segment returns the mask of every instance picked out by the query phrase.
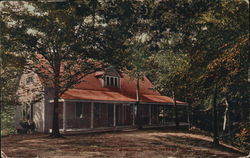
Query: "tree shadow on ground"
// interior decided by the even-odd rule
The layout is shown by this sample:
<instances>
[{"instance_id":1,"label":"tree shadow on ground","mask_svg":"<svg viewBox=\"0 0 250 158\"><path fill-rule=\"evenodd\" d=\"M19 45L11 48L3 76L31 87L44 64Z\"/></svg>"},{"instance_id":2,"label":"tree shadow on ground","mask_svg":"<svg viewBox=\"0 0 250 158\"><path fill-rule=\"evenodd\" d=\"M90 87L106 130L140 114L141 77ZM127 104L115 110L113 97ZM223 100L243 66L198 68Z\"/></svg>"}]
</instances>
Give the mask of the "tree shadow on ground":
<instances>
[{"instance_id":1,"label":"tree shadow on ground","mask_svg":"<svg viewBox=\"0 0 250 158\"><path fill-rule=\"evenodd\" d=\"M64 135L64 138L55 138L51 139L48 135L41 134L27 135L18 135L4 139L4 147L9 156L17 157L21 155L25 157L48 156L48 155L59 156L64 155L89 153L93 154L94 153L110 155L115 155L114 157L121 157L129 153L134 152L138 154L151 155L157 154L177 156L185 155L191 157L197 157L198 154L209 158L212 155L223 157L232 157L232 155L242 155L223 146L221 147L214 148L212 142L201 139L202 135L196 135L193 137L188 133L182 131L164 130L137 130L139 131L119 132L91 133L68 135ZM214 149L238 154L232 154L220 152L213 153ZM138 157L138 155L129 154L132 157ZM202 148L205 150L200 151L198 150ZM213 151L208 150L213 148ZM181 133L179 134L175 135L177 133Z\"/></svg>"},{"instance_id":2,"label":"tree shadow on ground","mask_svg":"<svg viewBox=\"0 0 250 158\"><path fill-rule=\"evenodd\" d=\"M172 136L172 135L170 136L154 136L156 137L160 140L166 142L173 142L177 145L174 145L174 147L179 147L178 144L184 145L192 147L196 148L195 147L199 148L199 147L211 149L215 149L221 151L233 153L238 154L245 154L239 151L229 147L222 144L215 146L214 146L213 142L192 137L176 136Z\"/></svg>"}]
</instances>

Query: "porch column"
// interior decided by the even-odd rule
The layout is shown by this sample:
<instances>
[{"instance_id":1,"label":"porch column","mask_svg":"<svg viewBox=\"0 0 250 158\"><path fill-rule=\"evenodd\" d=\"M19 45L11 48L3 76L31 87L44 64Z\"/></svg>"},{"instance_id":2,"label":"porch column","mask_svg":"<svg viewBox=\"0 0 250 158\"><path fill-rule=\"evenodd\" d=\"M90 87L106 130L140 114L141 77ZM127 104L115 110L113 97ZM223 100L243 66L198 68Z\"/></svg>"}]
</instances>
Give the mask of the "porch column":
<instances>
[{"instance_id":1,"label":"porch column","mask_svg":"<svg viewBox=\"0 0 250 158\"><path fill-rule=\"evenodd\" d=\"M91 128L94 128L94 102L91 102Z\"/></svg>"},{"instance_id":2,"label":"porch column","mask_svg":"<svg viewBox=\"0 0 250 158\"><path fill-rule=\"evenodd\" d=\"M132 109L133 113L133 122L132 123L134 127L135 125L135 104L133 104L133 111Z\"/></svg>"},{"instance_id":3,"label":"porch column","mask_svg":"<svg viewBox=\"0 0 250 158\"><path fill-rule=\"evenodd\" d=\"M190 115L190 106L189 103L186 109L187 109L187 120L189 128L190 129L191 128Z\"/></svg>"},{"instance_id":4,"label":"porch column","mask_svg":"<svg viewBox=\"0 0 250 158\"><path fill-rule=\"evenodd\" d=\"M149 125L151 125L151 104L149 104Z\"/></svg>"},{"instance_id":5,"label":"porch column","mask_svg":"<svg viewBox=\"0 0 250 158\"><path fill-rule=\"evenodd\" d=\"M113 125L115 128L116 124L116 104L114 104L113 107Z\"/></svg>"},{"instance_id":6,"label":"porch column","mask_svg":"<svg viewBox=\"0 0 250 158\"><path fill-rule=\"evenodd\" d=\"M66 131L66 101L64 101L63 104L63 131Z\"/></svg>"}]
</instances>

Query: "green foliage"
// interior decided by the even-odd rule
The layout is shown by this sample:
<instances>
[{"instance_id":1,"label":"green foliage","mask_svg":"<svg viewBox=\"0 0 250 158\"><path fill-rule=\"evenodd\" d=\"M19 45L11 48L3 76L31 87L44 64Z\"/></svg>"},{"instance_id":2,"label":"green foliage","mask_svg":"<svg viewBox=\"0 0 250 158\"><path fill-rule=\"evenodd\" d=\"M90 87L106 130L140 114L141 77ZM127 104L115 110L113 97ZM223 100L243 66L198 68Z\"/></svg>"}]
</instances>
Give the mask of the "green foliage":
<instances>
[{"instance_id":1,"label":"green foliage","mask_svg":"<svg viewBox=\"0 0 250 158\"><path fill-rule=\"evenodd\" d=\"M232 141L229 143L231 143L236 146L247 152L250 150L250 124L249 122L247 123L241 123L237 126L239 126L237 130L236 130L232 133L232 137L228 139ZM230 141L226 140L224 141L228 142Z\"/></svg>"},{"instance_id":2,"label":"green foliage","mask_svg":"<svg viewBox=\"0 0 250 158\"><path fill-rule=\"evenodd\" d=\"M15 108L18 103L16 93L17 87L19 80L20 74L22 73L25 63L25 61L23 57L18 55L17 53L9 52L8 51L7 47L3 48L1 44L2 48L0 58L0 85L1 83L0 90L0 96L1 116L1 135L5 135L14 134L16 133L15 124Z\"/></svg>"},{"instance_id":3,"label":"green foliage","mask_svg":"<svg viewBox=\"0 0 250 158\"><path fill-rule=\"evenodd\" d=\"M17 76L25 65L20 54L25 51L26 59L31 59L34 64L40 63L36 58L39 53L50 67L45 74L39 73L55 83L55 78L59 78L61 93L77 83L76 79L81 73L88 74L101 68L88 61L99 61L113 65L117 68L130 70L132 77L140 79L147 74L155 84L157 89L169 96L174 89L177 99L188 98L188 102L202 110L210 109L215 85L217 85L218 91L217 104L223 105L224 99L228 100L229 104L238 107L233 114L240 113L242 122L249 120L249 89L248 72L250 60L249 51L249 5L243 0L219 1L204 0L156 1L110 0L104 1L90 0L92 1L78 1L59 3L28 3L35 8L32 13L25 9L20 9L23 3L17 7L8 2L1 16L2 38L1 50L4 50L3 57L3 69L8 70L5 76L1 74L1 80L3 84L4 102L9 105L16 105L14 97L15 87L13 83L17 83ZM58 71L61 67L65 69L63 73ZM67 62L67 66L63 63Z\"/></svg>"},{"instance_id":4,"label":"green foliage","mask_svg":"<svg viewBox=\"0 0 250 158\"><path fill-rule=\"evenodd\" d=\"M239 133L236 133L236 137L241 141L243 142L247 142L250 143L250 123L245 123L240 126L240 130Z\"/></svg>"},{"instance_id":5,"label":"green foliage","mask_svg":"<svg viewBox=\"0 0 250 158\"><path fill-rule=\"evenodd\" d=\"M10 106L5 105L5 107L1 109L1 136L12 134L15 134L16 133L15 124L15 107L12 105L8 105Z\"/></svg>"},{"instance_id":6,"label":"green foliage","mask_svg":"<svg viewBox=\"0 0 250 158\"><path fill-rule=\"evenodd\" d=\"M53 87L55 103L54 106L54 115L53 132L55 128L59 132L57 124L58 124L57 104L58 100L63 93L76 84L82 81L85 76L96 71L103 69L104 63L112 64L120 68L125 63L127 55L124 51L126 47L124 44L127 39L131 37L130 27L133 23L132 17L133 13L129 8L133 7L132 1L104 1L100 2L95 0L90 1L55 3L32 3L34 2L21 3L20 6L15 6L20 3L13 3L5 2L4 13L1 18L6 20L4 25L8 31L8 35L5 39L6 43L12 42L14 47L8 47L13 52L20 52L24 55L27 62L27 68L37 73L46 87ZM28 11L27 6L34 9L32 11ZM113 10L115 12L108 12Z\"/></svg>"},{"instance_id":7,"label":"green foliage","mask_svg":"<svg viewBox=\"0 0 250 158\"><path fill-rule=\"evenodd\" d=\"M230 110L233 106L237 107L230 117L230 121L244 122L248 122L249 108L246 107L249 106L249 84L247 80L247 71L249 67L249 49L248 51L249 43L249 6L243 1L219 1L213 4L207 11L198 13L195 17L195 25L191 25L192 29L195 33L194 40L187 57L191 59L191 65L189 70L191 79L189 92L191 95L193 105L199 105L203 103L207 107L211 107L211 102L203 102L214 95L214 93L217 93L216 102L213 106L220 105L225 105L222 100L228 99ZM232 119L236 114L241 113L237 119ZM229 127L236 131L240 127L231 127ZM215 125L218 120L215 120L214 123ZM216 86L217 92L214 91Z\"/></svg>"},{"instance_id":8,"label":"green foliage","mask_svg":"<svg viewBox=\"0 0 250 158\"><path fill-rule=\"evenodd\" d=\"M144 76L145 76L149 69L148 63L148 59L150 55L150 53L147 49L146 45L142 43L138 42L130 46L127 51L130 54L129 59L127 64L127 68L129 73L132 78L143 80Z\"/></svg>"},{"instance_id":9,"label":"green foliage","mask_svg":"<svg viewBox=\"0 0 250 158\"><path fill-rule=\"evenodd\" d=\"M187 57L183 54L181 54L170 52L166 52L162 51L161 53L156 54L155 58L154 59L154 63L158 68L156 72L157 76L158 77L154 80L157 89L166 94L171 95L173 89L177 90L176 91L180 90L186 87L180 87L185 85L183 81L183 80L185 76L184 76L189 66L189 62Z\"/></svg>"},{"instance_id":10,"label":"green foliage","mask_svg":"<svg viewBox=\"0 0 250 158\"><path fill-rule=\"evenodd\" d=\"M7 52L2 52L1 57L2 60L1 65L1 75L0 79L1 87L0 86L1 94L0 100L1 108L1 135L15 134L15 106L18 104L17 99L16 92L20 74L22 72L23 64L25 63L21 57L17 57L13 54L5 53Z\"/></svg>"}]
</instances>

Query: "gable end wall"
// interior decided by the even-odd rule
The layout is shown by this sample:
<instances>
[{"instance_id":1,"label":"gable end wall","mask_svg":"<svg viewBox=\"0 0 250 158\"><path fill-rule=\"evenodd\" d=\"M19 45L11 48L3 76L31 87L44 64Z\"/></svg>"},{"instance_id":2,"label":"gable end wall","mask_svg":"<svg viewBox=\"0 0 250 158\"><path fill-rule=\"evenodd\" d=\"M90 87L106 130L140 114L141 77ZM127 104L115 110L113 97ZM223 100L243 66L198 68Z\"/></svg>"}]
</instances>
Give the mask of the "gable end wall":
<instances>
[{"instance_id":1,"label":"gable end wall","mask_svg":"<svg viewBox=\"0 0 250 158\"><path fill-rule=\"evenodd\" d=\"M23 121L23 108L24 110L26 104L34 106L33 107L33 120L35 123L36 127L36 131L40 132L44 132L44 122L45 118L44 111L45 110L44 103L45 102L44 95L44 88L38 76L38 75L33 72L24 72L20 79L19 84L19 86L17 92L18 100L20 103L20 105L17 105L16 116L16 128L19 129L22 127L19 124L22 119ZM32 76L33 80L31 83L27 84L27 78Z\"/></svg>"}]
</instances>

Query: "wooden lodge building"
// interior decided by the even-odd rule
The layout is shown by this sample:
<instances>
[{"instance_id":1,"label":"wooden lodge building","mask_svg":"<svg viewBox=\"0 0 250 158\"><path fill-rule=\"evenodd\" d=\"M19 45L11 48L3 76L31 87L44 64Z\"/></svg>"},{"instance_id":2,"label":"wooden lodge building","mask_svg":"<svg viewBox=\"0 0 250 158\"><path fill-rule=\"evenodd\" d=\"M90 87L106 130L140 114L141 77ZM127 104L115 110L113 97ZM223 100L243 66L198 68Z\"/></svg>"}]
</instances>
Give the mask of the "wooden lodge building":
<instances>
[{"instance_id":1,"label":"wooden lodge building","mask_svg":"<svg viewBox=\"0 0 250 158\"><path fill-rule=\"evenodd\" d=\"M59 126L60 130L65 132L72 131L107 129L112 129L127 127L137 127L136 115L140 115L140 121L143 127L149 127L164 126L174 124L174 114L173 99L166 96L162 96L158 91L153 90L153 86L147 77L140 81L140 91L139 109L137 106L136 81L132 79L125 73L119 73L111 67L105 71L90 74L84 77L84 81L76 85L72 88L66 91L60 98L59 111ZM32 120L36 126L36 131L46 133L51 132L52 127L53 109L53 97L51 88L45 87L42 83L37 74L31 72L22 75L20 80L18 93L21 106L17 106L16 115L16 128L20 128L19 122L22 120ZM179 112L178 120L182 123L187 123L187 107L185 102L177 101ZM34 100L39 94L40 100L34 102Z\"/></svg>"}]
</instances>

